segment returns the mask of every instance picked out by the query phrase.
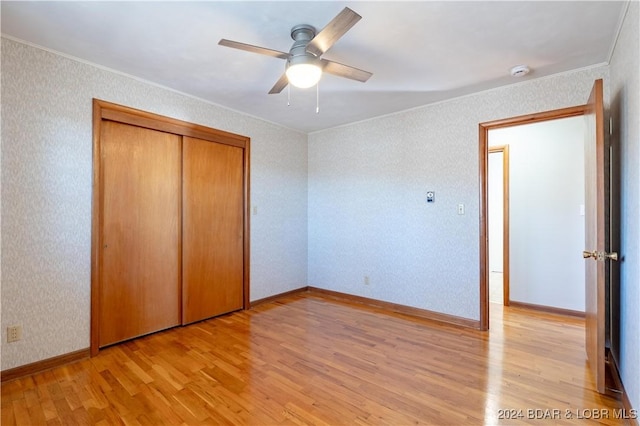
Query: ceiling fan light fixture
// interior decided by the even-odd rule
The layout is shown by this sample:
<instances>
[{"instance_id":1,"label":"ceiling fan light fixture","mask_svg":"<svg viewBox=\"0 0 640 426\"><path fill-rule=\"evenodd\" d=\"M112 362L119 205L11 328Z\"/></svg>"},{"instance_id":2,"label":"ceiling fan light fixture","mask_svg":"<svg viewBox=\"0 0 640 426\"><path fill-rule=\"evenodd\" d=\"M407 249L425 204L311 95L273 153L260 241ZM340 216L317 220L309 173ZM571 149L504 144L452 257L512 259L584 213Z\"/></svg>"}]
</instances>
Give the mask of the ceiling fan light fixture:
<instances>
[{"instance_id":1,"label":"ceiling fan light fixture","mask_svg":"<svg viewBox=\"0 0 640 426\"><path fill-rule=\"evenodd\" d=\"M309 88L317 84L324 72L337 76L365 83L373 74L363 70L326 59L321 59L322 55L329 49L363 17L346 7L337 15L318 33L313 25L303 24L292 26L290 35L294 42L288 53L276 50L225 39L221 39L218 44L224 46L286 60L285 73L281 75L269 92L269 94L278 94L290 84L299 88Z\"/></svg>"},{"instance_id":2,"label":"ceiling fan light fixture","mask_svg":"<svg viewBox=\"0 0 640 426\"><path fill-rule=\"evenodd\" d=\"M322 69L319 64L319 60L311 55L307 54L306 55L294 56L289 60L286 71L286 75L289 83L298 88L309 88L317 84L322 75Z\"/></svg>"},{"instance_id":3,"label":"ceiling fan light fixture","mask_svg":"<svg viewBox=\"0 0 640 426\"><path fill-rule=\"evenodd\" d=\"M289 83L298 88L308 88L317 84L320 79L322 71L318 65L302 63L290 66L287 70L286 73Z\"/></svg>"}]
</instances>

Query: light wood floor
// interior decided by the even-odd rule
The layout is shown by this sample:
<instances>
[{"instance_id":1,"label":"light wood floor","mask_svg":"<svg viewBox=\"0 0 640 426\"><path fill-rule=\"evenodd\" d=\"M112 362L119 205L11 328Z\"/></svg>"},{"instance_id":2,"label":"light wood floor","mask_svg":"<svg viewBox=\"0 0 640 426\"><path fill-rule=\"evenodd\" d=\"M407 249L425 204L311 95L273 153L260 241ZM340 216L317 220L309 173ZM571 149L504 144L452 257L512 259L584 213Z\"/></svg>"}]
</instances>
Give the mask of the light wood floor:
<instances>
[{"instance_id":1,"label":"light wood floor","mask_svg":"<svg viewBox=\"0 0 640 426\"><path fill-rule=\"evenodd\" d=\"M306 293L291 296L242 312L162 332L102 350L97 357L2 384L2 425L73 424L189 424L273 425L278 424L356 425L363 424L407 425L412 424L597 424L593 419L574 420L576 416L593 417L594 410L604 410L612 418L619 402L596 393L585 361L583 320L509 308L503 314L500 305L492 306L490 333L441 325ZM557 419L537 420L535 410L557 410ZM519 419L499 419L504 414L523 417ZM600 421L606 424L622 424L611 418Z\"/></svg>"}]
</instances>

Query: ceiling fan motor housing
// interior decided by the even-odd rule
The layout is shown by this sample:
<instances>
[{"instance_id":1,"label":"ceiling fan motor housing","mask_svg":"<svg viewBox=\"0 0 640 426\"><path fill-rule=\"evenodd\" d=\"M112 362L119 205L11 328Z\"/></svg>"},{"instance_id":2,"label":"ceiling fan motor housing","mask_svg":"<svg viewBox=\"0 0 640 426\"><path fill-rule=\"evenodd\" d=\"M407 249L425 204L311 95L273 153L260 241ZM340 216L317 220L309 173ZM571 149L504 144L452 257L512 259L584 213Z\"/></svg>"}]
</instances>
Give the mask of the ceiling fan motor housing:
<instances>
[{"instance_id":1,"label":"ceiling fan motor housing","mask_svg":"<svg viewBox=\"0 0 640 426\"><path fill-rule=\"evenodd\" d=\"M316 36L316 30L313 26L304 24L294 26L291 30L291 36L294 42L290 50L290 56L287 62L287 67L298 64L308 64L319 65L319 58L306 50L308 43Z\"/></svg>"}]
</instances>

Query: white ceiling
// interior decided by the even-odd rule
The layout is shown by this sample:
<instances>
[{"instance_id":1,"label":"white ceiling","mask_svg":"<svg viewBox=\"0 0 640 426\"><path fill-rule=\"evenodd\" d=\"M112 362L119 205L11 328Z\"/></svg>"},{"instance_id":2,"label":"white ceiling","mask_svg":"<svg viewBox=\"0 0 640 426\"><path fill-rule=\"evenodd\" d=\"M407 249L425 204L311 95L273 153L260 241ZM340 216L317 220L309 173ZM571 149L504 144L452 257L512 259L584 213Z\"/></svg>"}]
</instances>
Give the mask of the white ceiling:
<instances>
[{"instance_id":1,"label":"white ceiling","mask_svg":"<svg viewBox=\"0 0 640 426\"><path fill-rule=\"evenodd\" d=\"M159 84L293 129L310 132L399 111L433 102L533 78L607 62L614 44L626 2L602 1L569 2L419 1L406 2L388 1L365 2L319 1L281 2L277 1L131 2L21 2L1 1L1 29L3 34ZM288 52L291 45L290 28L304 22L320 29L346 6L364 17L322 57L373 72L369 82L362 83L325 74L320 83L320 114L315 113L316 89L291 89L291 105L287 107L287 89L277 96L266 94L284 71L284 60L219 46L218 41L224 38ZM518 80L509 75L510 67L527 63L532 69L531 74Z\"/></svg>"}]
</instances>

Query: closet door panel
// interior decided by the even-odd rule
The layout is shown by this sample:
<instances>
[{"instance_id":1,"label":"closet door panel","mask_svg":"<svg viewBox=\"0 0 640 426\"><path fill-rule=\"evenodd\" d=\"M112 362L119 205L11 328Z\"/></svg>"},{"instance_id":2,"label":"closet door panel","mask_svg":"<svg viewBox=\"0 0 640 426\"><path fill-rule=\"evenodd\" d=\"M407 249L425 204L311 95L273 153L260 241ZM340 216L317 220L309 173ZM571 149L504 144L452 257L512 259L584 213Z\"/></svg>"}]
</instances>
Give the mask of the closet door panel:
<instances>
[{"instance_id":1,"label":"closet door panel","mask_svg":"<svg viewBox=\"0 0 640 426\"><path fill-rule=\"evenodd\" d=\"M243 219L244 215L243 188L243 150L237 147L188 137L183 137L183 144L183 313L183 324L189 323L243 308Z\"/></svg>"},{"instance_id":2,"label":"closet door panel","mask_svg":"<svg viewBox=\"0 0 640 426\"><path fill-rule=\"evenodd\" d=\"M180 246L181 136L109 121L103 121L101 128L102 214L101 220L100 317L99 342L103 346L180 324Z\"/></svg>"}]
</instances>

